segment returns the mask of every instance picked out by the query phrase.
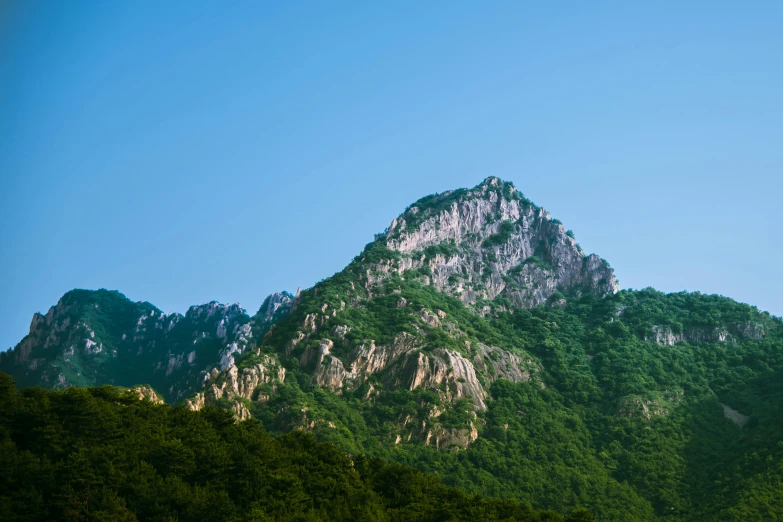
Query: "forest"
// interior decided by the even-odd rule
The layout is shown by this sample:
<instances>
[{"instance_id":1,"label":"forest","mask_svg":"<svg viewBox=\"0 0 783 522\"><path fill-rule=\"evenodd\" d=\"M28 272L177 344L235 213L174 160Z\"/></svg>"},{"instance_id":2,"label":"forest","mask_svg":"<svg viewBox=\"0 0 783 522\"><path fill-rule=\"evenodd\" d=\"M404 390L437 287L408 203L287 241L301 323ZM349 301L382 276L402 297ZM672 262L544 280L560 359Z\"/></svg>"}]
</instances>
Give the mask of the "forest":
<instances>
[{"instance_id":1,"label":"forest","mask_svg":"<svg viewBox=\"0 0 783 522\"><path fill-rule=\"evenodd\" d=\"M396 332L415 330L395 303L401 296L414 308L444 311L459 327L461 337L423 326L429 344L464 352L464 341L487 343L540 361L543 368L530 382L513 383L502 379L489 385L488 411L478 413L479 439L463 451L436 451L413 441L392 445L402 413L426 420L426 404L439 404L437 394L423 390L386 390L371 401L363 400L368 387L334 393L314 385L293 356L285 362L289 376L267 403L249 403L252 412L270 431L283 434L294 421L293 411L306 407L311 418L322 418L337 428L317 424L312 430L320 440L328 440L346 449L397 461L440 476L444 482L468 492L513 499L538 507L564 511L585 506L603 520L768 520L783 517L783 443L780 438L783 413L783 323L781 319L725 297L687 292L667 294L651 289L622 291L607 298L569 298L567 307L543 306L529 310L513 309L500 299L484 303L494 311L482 318L457 300L413 281L390 277L381 291L361 308L348 309L323 325L325 332L335 323L349 326L348 342L369 338L386 343ZM350 268L308 291L296 313L302 316L323 303L338 302L352 276ZM446 426L467 425L473 408L459 401L438 419ZM273 351L294 335L295 320L282 321L268 339L267 348ZM653 331L667 331L681 340L670 345L655 343ZM741 412L748 422L741 426L724 415L724 406ZM763 337L740 334L748 325L763 329ZM368 383L383 391L382 375ZM255 363L252 354L240 362L240 367Z\"/></svg>"},{"instance_id":2,"label":"forest","mask_svg":"<svg viewBox=\"0 0 783 522\"><path fill-rule=\"evenodd\" d=\"M438 478L407 466L361 455L347 455L332 444L317 442L314 435L300 431L277 437L270 436L257 421L236 422L230 413L210 406L199 412L145 401L129 391L109 386L51 391L31 387L19 393L11 377L0 373L0 515L3 521L207 521L462 521L595 521L595 517L581 508L564 517L552 511L536 511L517 501L487 498L442 485Z\"/></svg>"}]
</instances>

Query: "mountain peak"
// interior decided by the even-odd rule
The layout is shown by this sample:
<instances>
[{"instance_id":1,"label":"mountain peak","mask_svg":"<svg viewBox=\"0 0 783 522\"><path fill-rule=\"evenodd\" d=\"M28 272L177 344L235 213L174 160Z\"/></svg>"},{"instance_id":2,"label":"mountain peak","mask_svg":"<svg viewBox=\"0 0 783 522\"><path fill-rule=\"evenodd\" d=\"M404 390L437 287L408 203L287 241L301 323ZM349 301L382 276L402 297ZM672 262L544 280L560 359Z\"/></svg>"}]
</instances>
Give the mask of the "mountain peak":
<instances>
[{"instance_id":1,"label":"mountain peak","mask_svg":"<svg viewBox=\"0 0 783 522\"><path fill-rule=\"evenodd\" d=\"M501 190L507 189L511 193L517 192L512 182L504 180L495 176L490 176L486 178L472 189L474 191Z\"/></svg>"},{"instance_id":2,"label":"mountain peak","mask_svg":"<svg viewBox=\"0 0 783 522\"><path fill-rule=\"evenodd\" d=\"M261 334L265 333L272 325L291 311L295 299L293 295L285 290L281 292L275 292L266 297L258 311L253 318L256 324L261 330Z\"/></svg>"},{"instance_id":3,"label":"mountain peak","mask_svg":"<svg viewBox=\"0 0 783 522\"><path fill-rule=\"evenodd\" d=\"M392 222L384 238L386 247L400 255L399 270L418 270L422 281L460 298L466 303L474 303L479 299L494 299L499 296L507 298L516 306L531 307L546 302L559 294L581 295L587 292L602 296L613 294L619 289L614 273L607 263L595 255L586 256L570 232L544 209L531 202L510 183L495 177L489 177L472 189L458 189L428 196L417 201Z\"/></svg>"}]
</instances>

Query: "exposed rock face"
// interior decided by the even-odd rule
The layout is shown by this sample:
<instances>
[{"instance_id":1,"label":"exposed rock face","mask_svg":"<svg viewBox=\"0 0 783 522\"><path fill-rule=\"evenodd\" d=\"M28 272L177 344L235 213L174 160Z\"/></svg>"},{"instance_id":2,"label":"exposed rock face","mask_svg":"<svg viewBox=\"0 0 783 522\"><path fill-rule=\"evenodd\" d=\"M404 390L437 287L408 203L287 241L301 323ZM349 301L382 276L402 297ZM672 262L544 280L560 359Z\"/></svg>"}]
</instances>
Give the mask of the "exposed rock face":
<instances>
[{"instance_id":1,"label":"exposed rock face","mask_svg":"<svg viewBox=\"0 0 783 522\"><path fill-rule=\"evenodd\" d=\"M252 415L244 402L239 401L235 401L232 405L232 411L237 421L243 421L252 418Z\"/></svg>"},{"instance_id":2,"label":"exposed rock face","mask_svg":"<svg viewBox=\"0 0 783 522\"><path fill-rule=\"evenodd\" d=\"M384 279L382 273L395 270L401 273L426 266L428 270L427 282L440 290L459 297L466 303L474 303L478 298L493 299L498 296L506 297L518 307L532 307L546 302L559 290L579 295L586 292L601 296L617 292L619 288L612 269L596 255L586 256L559 222L551 219L549 213L524 199L513 186L495 178L489 178L471 191L442 193L424 202L431 208L422 209L415 204L393 221L386 235L386 246L404 256L394 267L373 266L368 273L369 285Z\"/></svg>"},{"instance_id":3,"label":"exposed rock face","mask_svg":"<svg viewBox=\"0 0 783 522\"><path fill-rule=\"evenodd\" d=\"M741 428L746 424L749 419L749 416L745 415L738 411L725 404L721 403L724 412L724 416L729 419L735 423Z\"/></svg>"},{"instance_id":4,"label":"exposed rock face","mask_svg":"<svg viewBox=\"0 0 783 522\"><path fill-rule=\"evenodd\" d=\"M479 343L476 349L476 353L473 359L474 366L479 372L489 374L493 380L501 378L514 382L528 382L531 378L531 369L534 371L541 368L531 359L524 360L519 356L511 352L496 347L492 347Z\"/></svg>"},{"instance_id":5,"label":"exposed rock face","mask_svg":"<svg viewBox=\"0 0 783 522\"><path fill-rule=\"evenodd\" d=\"M275 292L267 297L262 304L259 310L254 317L254 322L262 331L259 335L263 335L270 326L285 316L291 311L294 300L294 297L289 292Z\"/></svg>"},{"instance_id":6,"label":"exposed rock face","mask_svg":"<svg viewBox=\"0 0 783 522\"><path fill-rule=\"evenodd\" d=\"M130 389L130 390L134 395L138 396L139 400L147 400L155 404L163 404L164 402L162 398L149 386L137 386Z\"/></svg>"},{"instance_id":7,"label":"exposed rock face","mask_svg":"<svg viewBox=\"0 0 783 522\"><path fill-rule=\"evenodd\" d=\"M473 364L460 354L447 350L435 350L430 356L419 351L415 358L410 358L406 368L408 377L408 388L412 390L419 387L432 388L439 388L441 384L447 384L446 389L442 392L446 400L450 402L465 397L470 398L477 409L486 410L485 399L488 395L479 382Z\"/></svg>"},{"instance_id":8,"label":"exposed rock face","mask_svg":"<svg viewBox=\"0 0 783 522\"><path fill-rule=\"evenodd\" d=\"M682 340L683 338L682 334L674 334L670 327L666 327L657 325L652 326L652 337L647 339L661 345L671 346Z\"/></svg>"},{"instance_id":9,"label":"exposed rock face","mask_svg":"<svg viewBox=\"0 0 783 522\"><path fill-rule=\"evenodd\" d=\"M400 432L396 437L394 443L398 444L402 442L417 441L427 446L433 446L437 449L447 449L451 450L464 449L478 438L477 419L474 412L472 420L464 427L444 426L439 421L439 417L443 412L437 407L433 407L425 418L414 418L409 415L402 415L398 421Z\"/></svg>"},{"instance_id":10,"label":"exposed rock face","mask_svg":"<svg viewBox=\"0 0 783 522\"><path fill-rule=\"evenodd\" d=\"M453 447L462 448L467 448L469 444L478 439L478 431L474 423L469 429L450 428L441 426L438 426L427 432L425 440L425 445L433 445L438 449L448 449Z\"/></svg>"},{"instance_id":11,"label":"exposed rock face","mask_svg":"<svg viewBox=\"0 0 783 522\"><path fill-rule=\"evenodd\" d=\"M162 327L165 332L164 337L157 343L169 348L165 368L165 373L170 382L168 389L173 401L179 401L201 388L202 384L213 369L226 370L233 364L236 358L245 352L252 343L253 335L249 317L239 304L222 304L215 301L202 305L190 307L184 316L172 314L171 323ZM188 343L167 341L169 337L181 337L183 332L189 332ZM160 372L164 366L157 364L155 370ZM178 380L177 375L183 375Z\"/></svg>"},{"instance_id":12,"label":"exposed rock face","mask_svg":"<svg viewBox=\"0 0 783 522\"><path fill-rule=\"evenodd\" d=\"M358 346L347 356L345 362L329 354L334 342L327 339L323 340L315 347L308 347L299 359L302 366L313 368L313 378L316 383L339 392L344 385L354 389L360 386L369 376L383 371L400 360L402 356L421 346L416 344L416 338L407 333L402 333L395 337L391 344L377 346L373 340Z\"/></svg>"},{"instance_id":13,"label":"exposed rock face","mask_svg":"<svg viewBox=\"0 0 783 522\"><path fill-rule=\"evenodd\" d=\"M346 376L346 372L342 362L337 358L330 355L330 351L334 344L330 339L324 339L319 343L315 349L311 348L307 349L300 359L303 366L314 366L313 380L320 386L336 389L340 389Z\"/></svg>"},{"instance_id":14,"label":"exposed rock face","mask_svg":"<svg viewBox=\"0 0 783 522\"><path fill-rule=\"evenodd\" d=\"M693 343L698 342L708 342L712 343L735 342L742 340L761 340L765 334L765 330L763 324L752 322L730 324L720 327L690 327L679 333L674 333L669 326L652 325L652 335L646 337L648 341L667 346L671 346L679 342L685 341Z\"/></svg>"},{"instance_id":15,"label":"exposed rock face","mask_svg":"<svg viewBox=\"0 0 783 522\"><path fill-rule=\"evenodd\" d=\"M268 401L269 395L258 389L262 384L271 384L270 389L273 393L276 385L285 381L286 371L275 357L265 354L257 354L258 360L253 366L240 369L233 364L225 371L213 374L205 387L204 391L198 393L193 397L185 401L186 406L192 410L199 410L208 404L213 404L220 399L224 398L232 402L235 415L239 421L250 417L250 413L243 401Z\"/></svg>"},{"instance_id":16,"label":"exposed rock face","mask_svg":"<svg viewBox=\"0 0 783 522\"><path fill-rule=\"evenodd\" d=\"M744 339L761 340L765 335L765 328L762 324L754 322L747 322L745 323L741 323L734 325L734 333L739 337Z\"/></svg>"},{"instance_id":17,"label":"exposed rock face","mask_svg":"<svg viewBox=\"0 0 783 522\"><path fill-rule=\"evenodd\" d=\"M499 348L478 344L474 349L466 346L467 356L452 350L436 348L428 353L421 351L426 345L426 341L420 337L404 332L394 337L392 343L380 345L371 340L360 344L340 359L331 353L335 343L328 338L306 348L299 357L300 366L310 370L315 383L339 393L344 389L357 389L373 375L378 375L390 388L414 390L418 388L437 390L442 399L449 404L463 398L469 398L477 410L485 410L487 393L483 384L502 378L517 382L523 382L531 379L531 373L541 369L531 358L524 359L518 355ZM422 311L411 313L427 324L438 315ZM289 342L295 344L304 340L304 335Z\"/></svg>"},{"instance_id":18,"label":"exposed rock face","mask_svg":"<svg viewBox=\"0 0 783 522\"><path fill-rule=\"evenodd\" d=\"M349 365L351 378L355 382L382 371L396 363L403 357L421 347L419 342L412 334L400 333L395 337L390 345L384 345L376 346L375 342L364 343L357 347L351 355Z\"/></svg>"},{"instance_id":19,"label":"exposed rock face","mask_svg":"<svg viewBox=\"0 0 783 522\"><path fill-rule=\"evenodd\" d=\"M14 361L18 364L22 364L28 360L34 348L41 345L46 349L56 345L60 344L62 335L70 330L71 322L71 318L66 315L70 307L63 298L55 306L51 307L45 316L39 313L35 313L32 318L29 333L20 343L13 352L14 356Z\"/></svg>"},{"instance_id":20,"label":"exposed rock face","mask_svg":"<svg viewBox=\"0 0 783 522\"><path fill-rule=\"evenodd\" d=\"M225 372L225 379L207 386L212 395L215 399L219 399L223 397L232 398L238 397L250 400L259 385L270 381L273 377L270 373L271 365L259 364L252 368L246 368L239 370L237 366L233 365Z\"/></svg>"},{"instance_id":21,"label":"exposed rock face","mask_svg":"<svg viewBox=\"0 0 783 522\"><path fill-rule=\"evenodd\" d=\"M346 334L350 331L350 327L343 325L336 325L331 329L330 334L334 337L338 339L344 339Z\"/></svg>"},{"instance_id":22,"label":"exposed rock face","mask_svg":"<svg viewBox=\"0 0 783 522\"><path fill-rule=\"evenodd\" d=\"M657 416L664 416L668 414L673 405L680 401L684 396L683 390L667 390L653 398L647 398L636 395L632 395L624 397L619 401L616 416L621 417L636 417L649 420Z\"/></svg>"},{"instance_id":23,"label":"exposed rock face","mask_svg":"<svg viewBox=\"0 0 783 522\"><path fill-rule=\"evenodd\" d=\"M624 399L619 406L617 416L624 417L639 417L648 420L656 416L665 416L669 411L660 403L637 396L633 396Z\"/></svg>"}]
</instances>

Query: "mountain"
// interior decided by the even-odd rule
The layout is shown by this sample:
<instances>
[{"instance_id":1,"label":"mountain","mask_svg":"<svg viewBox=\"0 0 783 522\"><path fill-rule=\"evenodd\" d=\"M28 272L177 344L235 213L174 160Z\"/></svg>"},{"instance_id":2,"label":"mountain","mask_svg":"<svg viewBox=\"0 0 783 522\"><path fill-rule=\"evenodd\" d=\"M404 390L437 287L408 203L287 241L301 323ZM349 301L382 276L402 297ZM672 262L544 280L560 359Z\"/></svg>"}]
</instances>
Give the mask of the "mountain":
<instances>
[{"instance_id":1,"label":"mountain","mask_svg":"<svg viewBox=\"0 0 783 522\"><path fill-rule=\"evenodd\" d=\"M541 364L528 352L511 346L501 335L489 336L481 334L486 325L480 318L496 309L528 308L547 303L562 307L567 296L591 295L601 297L614 294L619 289L611 267L595 255L587 256L562 225L521 195L512 185L491 177L472 190L459 190L421 199L406 210L341 273L299 294L292 307L294 312L266 336L255 353L209 382L205 390L187 403L194 408L228 399L240 419L251 417L248 401L257 403L283 381L286 369L305 372L315 385L340 393L366 388L366 400L381 389L436 393L414 428L408 415L394 435L396 439L416 440L439 447L466 446L478 436L476 423L453 425L432 421L454 406L485 411L489 385L499 378L519 382L535 380ZM478 333L470 332L471 325L482 325Z\"/></svg>"},{"instance_id":2,"label":"mountain","mask_svg":"<svg viewBox=\"0 0 783 522\"><path fill-rule=\"evenodd\" d=\"M425 197L408 207L343 270L286 300L269 299L254 318L236 314L226 331L245 339L223 338L195 367L189 366L187 349L162 338L156 346L158 358L130 368L143 368L159 381L138 371L135 383L149 383L169 401L183 401L192 411L213 407L230 410L238 420L255 419L274 435L302 429L351 453L386 458L437 474L447 484L472 493L509 498L563 512L582 505L604 520L760 520L783 516L783 427L783 320L725 297L691 293L663 294L652 289L621 291L609 263L595 255L586 255L569 230L505 181L490 177L477 186ZM68 342L46 352L47 339L60 322L53 321L18 345L12 357L29 354L12 366L5 355L0 365L22 384L55 384L62 371L43 380L32 368L63 364L46 356L68 349ZM86 330L77 331L85 362L102 355L88 352ZM184 384L163 379L171 359ZM191 342L209 329L190 328L182 338ZM114 377L115 368L103 362L103 378ZM68 375L66 383L82 385Z\"/></svg>"},{"instance_id":3,"label":"mountain","mask_svg":"<svg viewBox=\"0 0 783 522\"><path fill-rule=\"evenodd\" d=\"M253 341L253 335L263 335L275 321L287 313L292 302L292 295L285 293L276 293L267 297L257 315L253 319L238 304L224 305L216 302L190 307L185 314L166 314L147 302L132 302L119 292L103 290L73 290L64 295L45 315L34 313L29 333L14 349L0 355L0 370L13 376L21 386L40 385L53 388L110 384L126 386L142 383L150 384L168 402L177 402L200 390L207 377L231 366Z\"/></svg>"},{"instance_id":4,"label":"mountain","mask_svg":"<svg viewBox=\"0 0 783 522\"><path fill-rule=\"evenodd\" d=\"M548 212L529 201L511 184L496 178L489 178L472 190L459 190L431 196L418 201L392 222L381 242L397 255L393 258L396 262L367 267L372 270L387 271L391 269L401 274L406 270L420 270L424 284L430 284L439 290L459 297L465 304L474 304L479 300L508 299L514 306L528 308L544 303L560 292L577 296L587 293L598 296L606 296L618 292L618 285L612 270L605 261L595 255L586 256L573 237L559 221L552 219Z\"/></svg>"}]
</instances>

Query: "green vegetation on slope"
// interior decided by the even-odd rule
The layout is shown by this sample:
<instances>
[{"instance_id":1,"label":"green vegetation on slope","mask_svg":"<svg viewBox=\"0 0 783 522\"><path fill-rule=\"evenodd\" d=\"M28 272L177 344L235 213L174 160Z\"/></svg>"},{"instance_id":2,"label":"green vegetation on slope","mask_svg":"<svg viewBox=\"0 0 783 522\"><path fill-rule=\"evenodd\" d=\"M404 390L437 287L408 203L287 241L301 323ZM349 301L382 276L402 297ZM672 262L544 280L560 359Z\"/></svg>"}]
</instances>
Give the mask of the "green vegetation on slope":
<instances>
[{"instance_id":1,"label":"green vegetation on slope","mask_svg":"<svg viewBox=\"0 0 783 522\"><path fill-rule=\"evenodd\" d=\"M300 294L288 315L272 325L253 322L253 340L261 343L226 373L211 372L206 389L218 407L252 414L251 433L260 424L282 444L292 430L305 430L353 455L365 455L415 467L468 494L505 498L563 514L577 507L586 506L602 520L783 520L783 325L780 319L724 297L685 293L665 294L648 289L595 298L589 277L574 287L556 286L550 275L563 267L549 246L572 244L556 219L547 224L548 235L529 242L534 253L503 273L488 269L501 261L500 248L518 229L492 210L482 218L486 227L471 262L452 270L478 235L468 231L460 244L448 237L419 242L419 250L390 251L382 234L343 270ZM508 184L490 178L473 191L460 190L422 198L404 213L406 235L439 212L457 209L462 198L518 199L527 211L532 204ZM350 364L374 342L380 348L397 350L394 361L374 365L372 371L354 373ZM546 285L546 306L518 310L507 293L489 300L500 288L539 291ZM456 379L452 359L475 367L475 384L488 394L478 412L462 387L467 373ZM429 286L440 277L453 285L445 291L465 295L470 306ZM205 328L182 330L185 344L216 328L215 317ZM440 256L450 258L445 271L432 262ZM381 501L388 516L411 517L387 510L395 505ZM358 464L355 469L366 486L369 475ZM389 238L400 238L404 227L398 226ZM228 391L228 375L238 376ZM438 232L431 221L426 234ZM608 269L596 274L606 282ZM508 375L519 383L496 378ZM367 487L378 493L375 481Z\"/></svg>"},{"instance_id":2,"label":"green vegetation on slope","mask_svg":"<svg viewBox=\"0 0 783 522\"><path fill-rule=\"evenodd\" d=\"M351 327L345 344L335 341L335 355L368 338L384 343L403 330L423 335L429 346L464 351L464 341L480 342L532 357L544 367L531 382L512 383L501 380L491 385L487 412L478 412L479 439L462 452L437 451L414 440L395 442L401 416L428 422L426 404L448 409L432 390L383 389L385 376L381 373L356 390L344 389L339 395L315 385L295 356L284 360L288 373L285 384L265 403L250 403L252 413L274 432L283 433L302 423L302 411L316 436L345 448L402 462L439 475L448 484L472 493L518 499L538 507L564 511L584 505L606 520L765 520L783 517L783 431L779 421L783 404L783 326L778 318L723 297L689 293L665 294L653 290L625 291L605 299L583 298L570 301L565 309L554 307L503 311L500 301L486 303L496 311L482 318L456 300L423 285L390 274L372 297L360 286L360 272L349 269L307 291L293 314L279 323L262 349L280 354L307 314L317 312L323 302L339 310L340 302L360 298L360 305L337 313L320 328L324 333L337 324ZM442 309L459 330L416 325L396 305L402 297L410 308ZM654 326L684 337L671 346L654 342ZM724 416L723 403L751 417L742 428ZM458 408L438 418L447 426L461 423ZM381 392L368 401L368 384Z\"/></svg>"},{"instance_id":3,"label":"green vegetation on slope","mask_svg":"<svg viewBox=\"0 0 783 522\"><path fill-rule=\"evenodd\" d=\"M399 389L390 385L393 376L378 374L357 389L336 393L314 385L310 369L299 367L298 355L320 336L303 341L283 363L287 371L285 383L263 390L269 401L247 401L246 406L267 430L279 436L306 425L319 440L334 443L347 452L397 461L437 475L447 484L472 494L508 498L564 513L583 505L605 520L654 520L765 520L783 516L783 448L781 444L783 337L780 320L726 298L697 294L663 294L654 290L626 291L605 299L571 299L566 309L547 307L519 311L503 300L477 302L475 308L489 306L492 312L482 317L457 300L411 278L391 273L369 292L364 283L367 266L398 256L379 241L371 244L347 269L303 292L294 313L277 324L262 347L262 354L284 355L286 342L295 336L307 314L319 313L324 303L337 312L318 327L321 336L337 325L351 327L343 340L335 339L333 355L339 357L368 338L386 344L402 331L421 337L425 354L440 347L465 354L465 341L499 347L542 365L530 382L482 382L488 390L487 411L478 413L475 423L481 436L464 451L444 451L424 446L418 438L396 442L402 416L448 428L466 427L471 418L469 405L444 403L435 389ZM154 310L112 311L113 293L96 293L83 309L73 309L75 320L107 325L126 320L111 331L95 331L107 350L113 337L135 326L137 316ZM406 310L443 310L447 317L443 327L429 327L398 307L400 297L407 301ZM723 403L750 418L742 428L724 417ZM654 343L654 327L680 339L672 346ZM250 354L239 362L240 368L252 366L259 356ZM191 332L182 325L182 343L191 343ZM134 360L121 370L131 380ZM443 411L437 419L428 417L433 406ZM145 352L136 363L151 364ZM367 399L370 385L377 391ZM427 255L444 253L434 248Z\"/></svg>"},{"instance_id":4,"label":"green vegetation on slope","mask_svg":"<svg viewBox=\"0 0 783 522\"><path fill-rule=\"evenodd\" d=\"M61 388L67 386L92 386L106 384L128 386L146 382L160 392L168 403L181 400L200 389L205 372L217 365L227 344L237 340L238 327L250 322L250 317L237 305L221 305L215 302L191 308L185 315L165 314L148 302L133 302L118 291L96 290L72 290L64 295L48 317L38 316L29 335L12 350L0 353L0 371L12 374L21 387L38 386ZM256 328L261 337L277 316ZM226 331L222 338L216 334L222 320Z\"/></svg>"},{"instance_id":5,"label":"green vegetation on slope","mask_svg":"<svg viewBox=\"0 0 783 522\"><path fill-rule=\"evenodd\" d=\"M121 332L132 331L140 316L154 312L160 314L159 310L149 303L132 302L119 292L105 290L93 291L76 289L68 292L60 300L60 323L64 332L72 331L79 336L77 345L75 338L73 347L50 342L45 346L34 346L32 352L28 354L24 373L15 368L15 359L20 357L21 347L0 354L0 371L14 373L20 386L56 385L60 373L65 381L77 386L86 386L100 382L106 382L105 375L116 374L120 366L113 354L122 345ZM99 353L85 356L83 349L87 340L96 341L103 345ZM124 371L134 371L137 360L125 360ZM45 332L44 322L42 317L37 329ZM130 380L127 385L136 384L138 380ZM42 362L36 364L36 358Z\"/></svg>"},{"instance_id":6,"label":"green vegetation on slope","mask_svg":"<svg viewBox=\"0 0 783 522\"><path fill-rule=\"evenodd\" d=\"M47 391L35 387L18 393L11 378L0 373L0 519L8 521L135 521L212 521L413 521L452 520L563 521L559 514L536 512L513 501L489 500L444 486L435 478L407 467L361 456L349 457L330 444L318 443L311 434L296 432L273 439L255 420L237 424L229 413L211 407L199 412L141 401L133 394L109 387ZM589 513L578 509L565 520L580 521L596 520Z\"/></svg>"}]
</instances>

